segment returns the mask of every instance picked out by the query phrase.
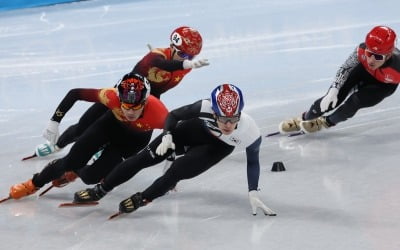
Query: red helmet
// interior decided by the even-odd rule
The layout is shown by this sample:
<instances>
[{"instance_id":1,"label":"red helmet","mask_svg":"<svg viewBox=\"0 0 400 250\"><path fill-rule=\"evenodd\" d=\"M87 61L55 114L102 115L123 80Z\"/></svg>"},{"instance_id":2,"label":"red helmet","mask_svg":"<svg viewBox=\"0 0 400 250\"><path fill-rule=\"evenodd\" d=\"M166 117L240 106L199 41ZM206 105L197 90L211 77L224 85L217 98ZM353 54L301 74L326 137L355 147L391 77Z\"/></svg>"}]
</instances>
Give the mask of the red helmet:
<instances>
[{"instance_id":1,"label":"red helmet","mask_svg":"<svg viewBox=\"0 0 400 250\"><path fill-rule=\"evenodd\" d=\"M367 48L374 53L383 55L388 54L389 54L395 49L396 33L392 29L386 26L376 26L368 33L366 37L365 42Z\"/></svg>"},{"instance_id":2,"label":"red helmet","mask_svg":"<svg viewBox=\"0 0 400 250\"><path fill-rule=\"evenodd\" d=\"M195 29L185 26L183 26L176 29L171 33L170 40L172 45L179 50L189 55L195 56L199 54L201 50L202 46L202 38L199 32Z\"/></svg>"}]
</instances>

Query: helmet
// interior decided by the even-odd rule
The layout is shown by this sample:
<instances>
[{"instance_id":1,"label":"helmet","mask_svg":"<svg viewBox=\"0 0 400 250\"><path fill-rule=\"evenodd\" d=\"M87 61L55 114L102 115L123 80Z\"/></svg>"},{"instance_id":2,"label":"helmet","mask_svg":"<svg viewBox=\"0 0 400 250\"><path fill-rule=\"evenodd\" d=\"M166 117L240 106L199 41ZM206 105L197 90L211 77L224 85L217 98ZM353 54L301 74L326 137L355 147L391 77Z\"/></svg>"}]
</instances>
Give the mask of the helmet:
<instances>
[{"instance_id":1,"label":"helmet","mask_svg":"<svg viewBox=\"0 0 400 250\"><path fill-rule=\"evenodd\" d=\"M138 74L130 74L124 76L123 80L118 84L118 90L120 102L138 105L144 103L147 99L150 94L150 84L146 78Z\"/></svg>"},{"instance_id":2,"label":"helmet","mask_svg":"<svg viewBox=\"0 0 400 250\"><path fill-rule=\"evenodd\" d=\"M170 38L171 44L177 49L189 55L195 56L199 54L201 50L202 46L202 38L199 32L195 29L185 26L183 26L176 29L171 33Z\"/></svg>"},{"instance_id":3,"label":"helmet","mask_svg":"<svg viewBox=\"0 0 400 250\"><path fill-rule=\"evenodd\" d=\"M237 87L231 84L222 84L214 89L211 94L211 102L213 110L217 116L223 116L230 117L240 115L241 112L244 106L244 102L241 90Z\"/></svg>"},{"instance_id":4,"label":"helmet","mask_svg":"<svg viewBox=\"0 0 400 250\"><path fill-rule=\"evenodd\" d=\"M374 53L383 55L388 54L389 54L395 49L396 33L392 29L386 26L375 26L367 35L365 41L366 47Z\"/></svg>"}]
</instances>

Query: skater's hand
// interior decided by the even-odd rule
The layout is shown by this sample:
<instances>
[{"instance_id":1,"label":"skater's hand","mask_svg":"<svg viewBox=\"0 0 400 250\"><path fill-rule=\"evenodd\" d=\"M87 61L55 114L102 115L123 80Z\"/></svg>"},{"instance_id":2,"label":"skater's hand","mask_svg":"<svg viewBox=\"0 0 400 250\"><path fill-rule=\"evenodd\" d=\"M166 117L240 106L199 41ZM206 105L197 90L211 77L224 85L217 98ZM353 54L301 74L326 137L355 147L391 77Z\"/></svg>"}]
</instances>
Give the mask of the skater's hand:
<instances>
[{"instance_id":1,"label":"skater's hand","mask_svg":"<svg viewBox=\"0 0 400 250\"><path fill-rule=\"evenodd\" d=\"M256 215L257 213L257 208L259 208L263 211L265 215L274 216L276 215L276 213L265 205L260 199L258 196L258 192L257 190L253 190L249 192L249 199L252 210L253 215Z\"/></svg>"},{"instance_id":2,"label":"skater's hand","mask_svg":"<svg viewBox=\"0 0 400 250\"><path fill-rule=\"evenodd\" d=\"M43 137L47 140L52 144L55 145L59 136L59 122L53 121L51 119L47 127L44 131L43 133Z\"/></svg>"},{"instance_id":3,"label":"skater's hand","mask_svg":"<svg viewBox=\"0 0 400 250\"><path fill-rule=\"evenodd\" d=\"M337 88L333 87L331 87L328 92L322 99L320 103L320 106L321 112L326 112L331 106L331 108L335 108L338 100L337 96L339 91Z\"/></svg>"},{"instance_id":4,"label":"skater's hand","mask_svg":"<svg viewBox=\"0 0 400 250\"><path fill-rule=\"evenodd\" d=\"M161 156L165 154L169 148L173 149L173 150L175 149L175 145L173 141L172 136L169 132L162 137L162 141L158 146L156 150L156 154Z\"/></svg>"},{"instance_id":5,"label":"skater's hand","mask_svg":"<svg viewBox=\"0 0 400 250\"><path fill-rule=\"evenodd\" d=\"M183 63L183 68L185 69L189 69L198 68L209 65L209 63L208 59L199 59L195 60L184 60Z\"/></svg>"}]
</instances>

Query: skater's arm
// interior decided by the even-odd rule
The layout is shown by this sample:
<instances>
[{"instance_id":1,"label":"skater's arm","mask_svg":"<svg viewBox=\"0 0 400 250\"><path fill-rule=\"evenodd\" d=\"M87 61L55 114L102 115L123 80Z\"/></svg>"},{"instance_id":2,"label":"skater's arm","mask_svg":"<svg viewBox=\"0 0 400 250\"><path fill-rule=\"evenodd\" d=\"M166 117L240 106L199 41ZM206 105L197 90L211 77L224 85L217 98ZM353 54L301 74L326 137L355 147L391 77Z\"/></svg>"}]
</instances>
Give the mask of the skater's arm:
<instances>
[{"instance_id":1,"label":"skater's arm","mask_svg":"<svg viewBox=\"0 0 400 250\"><path fill-rule=\"evenodd\" d=\"M183 61L175 60L168 60L162 55L154 52L150 52L151 56L151 65L160 69L162 69L170 72L178 70L183 70Z\"/></svg>"},{"instance_id":2,"label":"skater's arm","mask_svg":"<svg viewBox=\"0 0 400 250\"><path fill-rule=\"evenodd\" d=\"M71 89L68 93L63 99L58 106L51 119L53 121L60 122L67 112L69 111L76 101L81 100L91 102L99 102L99 98L98 95L100 90L98 89L85 89L77 88L75 89Z\"/></svg>"},{"instance_id":3,"label":"skater's arm","mask_svg":"<svg viewBox=\"0 0 400 250\"><path fill-rule=\"evenodd\" d=\"M256 190L258 189L258 186L260 171L259 154L261 142L261 137L259 137L256 141L246 148L247 164L247 173L248 187L249 191Z\"/></svg>"},{"instance_id":4,"label":"skater's arm","mask_svg":"<svg viewBox=\"0 0 400 250\"><path fill-rule=\"evenodd\" d=\"M167 59L166 55L165 55L158 49L154 49L146 55L139 63L137 63L130 74L134 74L136 72L141 72L143 67L148 67L148 65L151 65L151 67L155 67L166 71L172 72L178 70L183 70L183 61Z\"/></svg>"},{"instance_id":5,"label":"skater's arm","mask_svg":"<svg viewBox=\"0 0 400 250\"><path fill-rule=\"evenodd\" d=\"M173 110L168 114L164 127L164 133L165 133L174 129L179 121L191 119L199 116L201 108L202 103L202 99L192 104L183 106L174 110Z\"/></svg>"},{"instance_id":6,"label":"skater's arm","mask_svg":"<svg viewBox=\"0 0 400 250\"><path fill-rule=\"evenodd\" d=\"M352 71L359 63L357 55L357 51L357 47L341 66L337 72L334 80L331 86L331 88L335 88L340 89L344 84Z\"/></svg>"},{"instance_id":7,"label":"skater's arm","mask_svg":"<svg viewBox=\"0 0 400 250\"><path fill-rule=\"evenodd\" d=\"M246 148L247 162L248 188L249 186L249 200L252 210L252 215L256 215L258 209L262 211L265 215L274 216L277 214L265 204L260 197L260 193L258 189L258 184L260 171L259 158L259 151L262 140L260 136L256 141Z\"/></svg>"}]
</instances>

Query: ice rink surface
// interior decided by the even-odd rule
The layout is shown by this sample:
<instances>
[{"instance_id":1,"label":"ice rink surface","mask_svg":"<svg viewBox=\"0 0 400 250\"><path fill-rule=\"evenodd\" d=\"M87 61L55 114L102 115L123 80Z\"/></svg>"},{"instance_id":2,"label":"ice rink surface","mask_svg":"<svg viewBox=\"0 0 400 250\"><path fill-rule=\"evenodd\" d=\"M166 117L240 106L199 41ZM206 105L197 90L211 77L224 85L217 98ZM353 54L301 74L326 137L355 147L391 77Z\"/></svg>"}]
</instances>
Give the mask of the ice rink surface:
<instances>
[{"instance_id":1,"label":"ice rink surface","mask_svg":"<svg viewBox=\"0 0 400 250\"><path fill-rule=\"evenodd\" d=\"M175 0L161 1L96 0L0 13L0 160L1 164L0 195L6 197L11 185L27 180L52 159L66 155L68 148L50 157L21 162L21 158L32 153L36 145L43 142L41 135L58 103L69 89L79 87L110 87L148 51L146 44L150 43L153 47L168 47L170 31L179 26L187 25L197 28L203 36L204 46L200 58L209 58L211 66L192 71L181 84L161 97L170 109L207 97L215 86L226 82L235 84L243 90L246 100L245 111L254 117L264 135L276 131L281 120L295 116L308 109L312 102L326 92L338 68L373 26L380 24L388 25L400 33L399 1L317 0L258 1L214 0L188 1ZM263 201L277 213L277 217L267 217L260 212L252 217L247 195L246 163L243 149L238 149L224 161L197 178L179 183L178 191L165 196L131 214L109 221L107 217L116 212L120 201L148 186L162 171L162 164L145 170L104 198L98 206L87 208L58 208L58 204L72 199L74 192L87 187L79 180L61 189L56 189L39 198L35 195L16 201L8 201L0 205L0 249L60 249L225 250L400 250L400 187L399 148L400 96L397 92L377 106L360 111L354 118L317 134L290 138L282 136L264 138L261 154L260 194ZM77 103L61 123L61 131L77 121L89 103ZM270 172L274 161L282 161L287 169L283 172Z\"/></svg>"}]
</instances>

